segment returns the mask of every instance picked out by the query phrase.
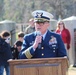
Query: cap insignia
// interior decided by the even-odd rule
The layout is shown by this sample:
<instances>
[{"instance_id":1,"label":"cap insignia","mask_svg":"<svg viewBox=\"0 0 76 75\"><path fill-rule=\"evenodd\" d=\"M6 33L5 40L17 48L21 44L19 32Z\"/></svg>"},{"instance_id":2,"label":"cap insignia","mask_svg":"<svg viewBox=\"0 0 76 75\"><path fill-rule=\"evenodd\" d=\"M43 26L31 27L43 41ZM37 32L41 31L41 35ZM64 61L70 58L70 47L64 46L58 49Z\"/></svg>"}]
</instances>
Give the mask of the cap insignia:
<instances>
[{"instance_id":1,"label":"cap insignia","mask_svg":"<svg viewBox=\"0 0 76 75\"><path fill-rule=\"evenodd\" d=\"M37 12L36 14L38 18L41 18L43 14L44 13L41 13Z\"/></svg>"}]
</instances>

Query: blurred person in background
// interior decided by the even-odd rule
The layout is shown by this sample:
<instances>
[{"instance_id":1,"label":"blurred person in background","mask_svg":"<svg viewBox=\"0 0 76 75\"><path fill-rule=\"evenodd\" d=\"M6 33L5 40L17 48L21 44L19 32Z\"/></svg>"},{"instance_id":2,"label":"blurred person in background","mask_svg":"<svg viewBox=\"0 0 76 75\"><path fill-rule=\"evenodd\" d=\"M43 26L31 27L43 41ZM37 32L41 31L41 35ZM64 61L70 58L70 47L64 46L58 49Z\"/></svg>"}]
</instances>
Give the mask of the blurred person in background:
<instances>
[{"instance_id":1,"label":"blurred person in background","mask_svg":"<svg viewBox=\"0 0 76 75\"><path fill-rule=\"evenodd\" d=\"M24 34L25 33L21 31L19 32L18 33L18 40L16 41L20 41L23 42Z\"/></svg>"},{"instance_id":2,"label":"blurred person in background","mask_svg":"<svg viewBox=\"0 0 76 75\"><path fill-rule=\"evenodd\" d=\"M18 31L18 39L14 44L11 49L12 51L13 59L18 59L19 57L19 53L21 49L23 40L24 34L24 33L20 31L19 33Z\"/></svg>"},{"instance_id":3,"label":"blurred person in background","mask_svg":"<svg viewBox=\"0 0 76 75\"><path fill-rule=\"evenodd\" d=\"M31 33L35 31L34 20L32 17L29 21L29 25L27 26L25 30L25 34L27 34Z\"/></svg>"},{"instance_id":4,"label":"blurred person in background","mask_svg":"<svg viewBox=\"0 0 76 75\"><path fill-rule=\"evenodd\" d=\"M0 75L3 75L4 71L5 68L6 74L6 75L10 75L9 63L7 61L11 59L12 59L12 55L10 43L11 38L10 33L9 31L3 31L0 36Z\"/></svg>"},{"instance_id":5,"label":"blurred person in background","mask_svg":"<svg viewBox=\"0 0 76 75\"><path fill-rule=\"evenodd\" d=\"M71 37L69 30L66 28L65 29L65 25L63 21L59 21L57 24L56 33L60 34L64 43L66 50L68 58L69 56L69 51L70 47Z\"/></svg>"}]
</instances>

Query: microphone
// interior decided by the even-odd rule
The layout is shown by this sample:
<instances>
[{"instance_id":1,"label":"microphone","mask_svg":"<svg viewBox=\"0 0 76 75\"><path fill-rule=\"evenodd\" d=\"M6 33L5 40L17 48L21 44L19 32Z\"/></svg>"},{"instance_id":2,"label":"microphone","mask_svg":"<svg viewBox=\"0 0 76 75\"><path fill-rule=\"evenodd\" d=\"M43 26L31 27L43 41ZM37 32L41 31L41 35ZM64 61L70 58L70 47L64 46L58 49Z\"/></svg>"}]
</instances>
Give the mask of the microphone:
<instances>
[{"instance_id":1,"label":"microphone","mask_svg":"<svg viewBox=\"0 0 76 75\"><path fill-rule=\"evenodd\" d=\"M40 31L36 31L37 35L40 36L41 36L41 32Z\"/></svg>"},{"instance_id":2,"label":"microphone","mask_svg":"<svg viewBox=\"0 0 76 75\"><path fill-rule=\"evenodd\" d=\"M41 32L39 31L37 31L37 36L41 36ZM41 43L38 44L38 49L41 49Z\"/></svg>"}]
</instances>

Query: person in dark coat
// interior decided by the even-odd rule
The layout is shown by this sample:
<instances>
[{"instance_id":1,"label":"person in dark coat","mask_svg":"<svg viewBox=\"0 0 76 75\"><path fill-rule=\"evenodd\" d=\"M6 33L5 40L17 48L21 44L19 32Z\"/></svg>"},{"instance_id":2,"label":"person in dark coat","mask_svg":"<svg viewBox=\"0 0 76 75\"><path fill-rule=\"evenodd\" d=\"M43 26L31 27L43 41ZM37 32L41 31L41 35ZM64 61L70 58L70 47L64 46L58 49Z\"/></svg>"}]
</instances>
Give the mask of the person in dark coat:
<instances>
[{"instance_id":1,"label":"person in dark coat","mask_svg":"<svg viewBox=\"0 0 76 75\"><path fill-rule=\"evenodd\" d=\"M22 42L18 40L17 40L14 45L11 49L12 51L13 59L18 59L19 57L19 53L21 49L22 45Z\"/></svg>"},{"instance_id":2,"label":"person in dark coat","mask_svg":"<svg viewBox=\"0 0 76 75\"><path fill-rule=\"evenodd\" d=\"M13 59L18 59L19 57L19 53L21 49L23 40L24 34L24 33L20 31L19 33L18 31L18 40L16 40L16 41L12 47L11 47Z\"/></svg>"},{"instance_id":3,"label":"person in dark coat","mask_svg":"<svg viewBox=\"0 0 76 75\"><path fill-rule=\"evenodd\" d=\"M55 33L48 30L48 26L49 28L51 18L53 18L53 15L45 11L41 10L37 10L33 12L32 13L33 17L34 15L35 29L36 31L32 33L28 34L24 36L24 40L22 45L22 49L19 54L20 59L24 59L37 58L47 58L62 57L67 57L66 50L64 44L60 35Z\"/></svg>"},{"instance_id":4,"label":"person in dark coat","mask_svg":"<svg viewBox=\"0 0 76 75\"><path fill-rule=\"evenodd\" d=\"M8 60L12 59L12 54L10 44L11 37L10 39L10 33L8 31L4 31L1 33L0 40L0 75L3 75L4 71L5 68L6 74L6 75L10 75L10 72Z\"/></svg>"}]
</instances>

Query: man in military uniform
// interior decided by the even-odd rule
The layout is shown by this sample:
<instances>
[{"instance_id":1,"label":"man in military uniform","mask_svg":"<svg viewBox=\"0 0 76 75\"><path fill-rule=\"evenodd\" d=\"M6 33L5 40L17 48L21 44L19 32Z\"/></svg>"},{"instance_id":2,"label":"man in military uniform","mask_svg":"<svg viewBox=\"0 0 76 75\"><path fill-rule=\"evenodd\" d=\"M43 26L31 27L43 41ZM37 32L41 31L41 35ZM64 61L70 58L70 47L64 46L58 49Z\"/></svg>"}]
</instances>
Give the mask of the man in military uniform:
<instances>
[{"instance_id":1,"label":"man in military uniform","mask_svg":"<svg viewBox=\"0 0 76 75\"><path fill-rule=\"evenodd\" d=\"M25 35L24 38L22 49L19 55L20 59L24 59L27 58L25 59L36 58L47 58L58 57L62 57L66 56L66 51L62 40L60 35L49 31L48 28L49 27L51 18L53 18L53 15L45 11L41 10L37 10L33 12L32 13L33 17L34 16L35 27L36 31L30 34Z\"/></svg>"}]
</instances>

